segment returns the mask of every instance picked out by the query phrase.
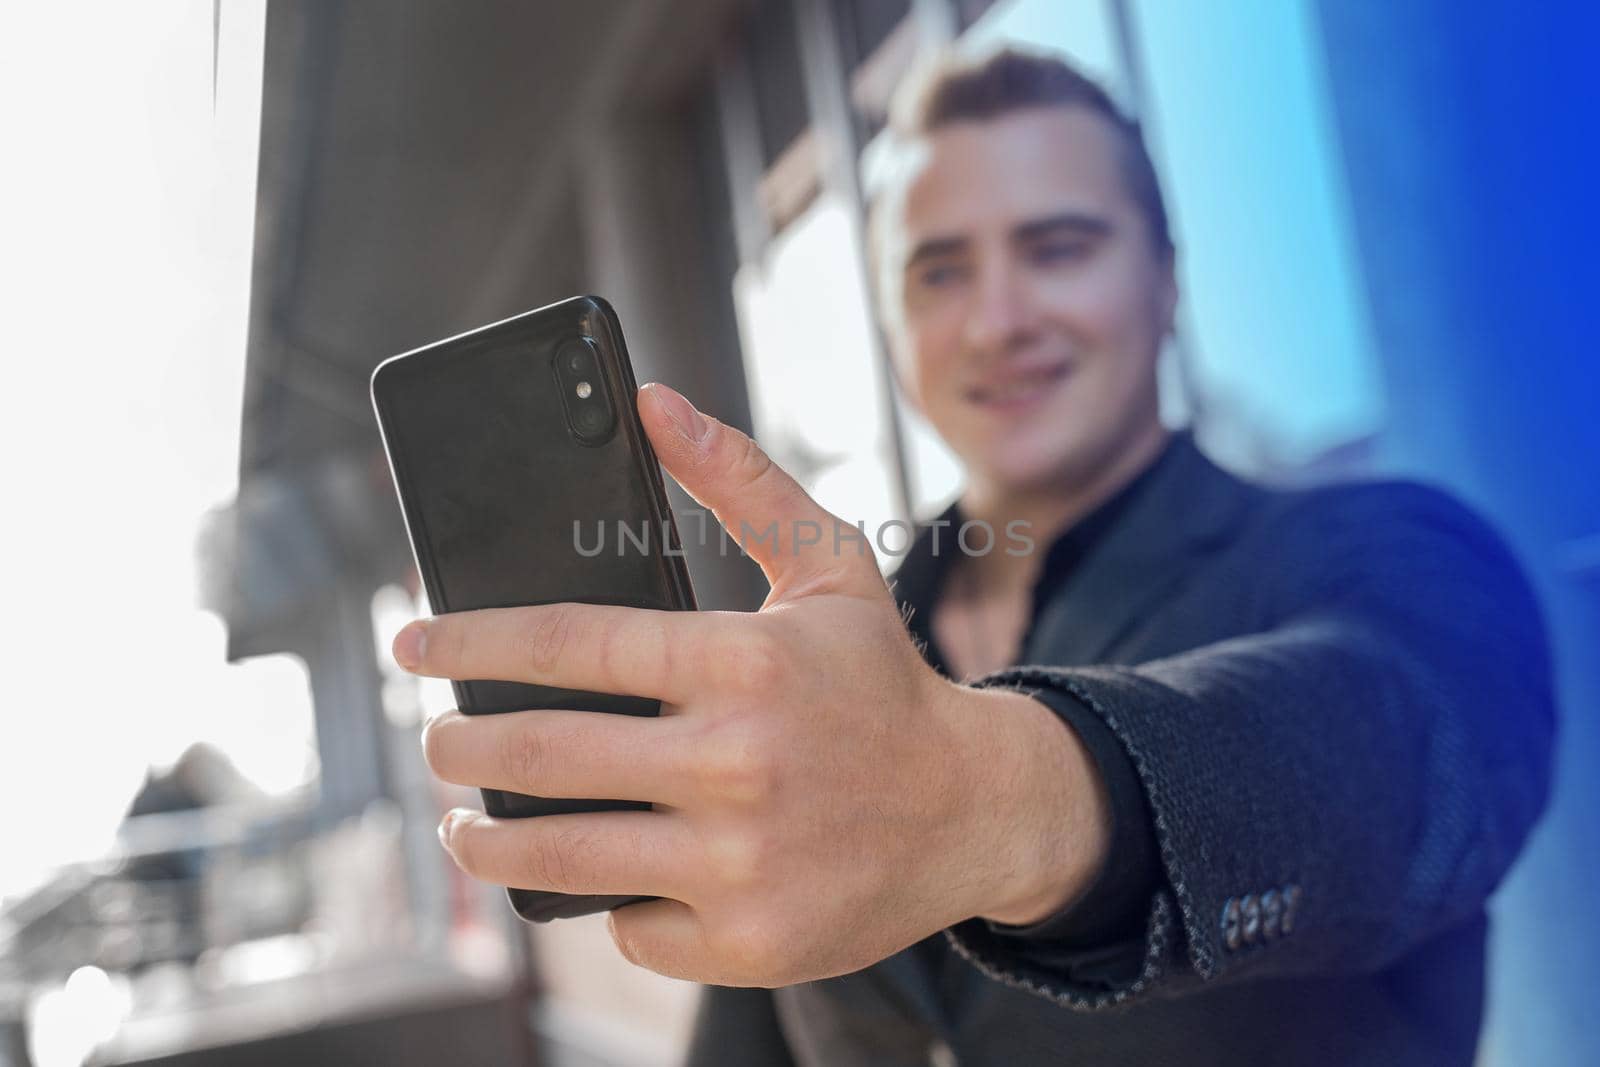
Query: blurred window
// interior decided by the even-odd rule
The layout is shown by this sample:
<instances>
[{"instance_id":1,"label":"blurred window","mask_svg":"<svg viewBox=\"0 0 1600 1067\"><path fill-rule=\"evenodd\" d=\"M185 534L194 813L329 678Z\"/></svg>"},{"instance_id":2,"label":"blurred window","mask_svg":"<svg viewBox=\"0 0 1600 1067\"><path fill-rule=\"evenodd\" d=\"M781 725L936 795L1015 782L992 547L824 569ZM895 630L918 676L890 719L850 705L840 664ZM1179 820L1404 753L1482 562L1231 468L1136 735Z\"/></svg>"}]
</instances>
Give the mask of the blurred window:
<instances>
[{"instance_id":1,"label":"blurred window","mask_svg":"<svg viewBox=\"0 0 1600 1067\"><path fill-rule=\"evenodd\" d=\"M918 19L912 17L913 4L908 0L835 0L834 10L842 63L848 77L858 140L865 143L883 126L885 105L894 85L908 68L919 41Z\"/></svg>"},{"instance_id":2,"label":"blurred window","mask_svg":"<svg viewBox=\"0 0 1600 1067\"><path fill-rule=\"evenodd\" d=\"M879 524L895 517L892 478L896 475L890 438L882 416L884 383L873 366L873 327L866 296L857 280L860 251L850 218L853 207L831 193L820 197L768 245L761 263L744 265L734 285L756 431L772 455L811 491L823 506L850 522L865 521L872 542Z\"/></svg>"},{"instance_id":3,"label":"blurred window","mask_svg":"<svg viewBox=\"0 0 1600 1067\"><path fill-rule=\"evenodd\" d=\"M996 5L996 0L951 0L955 10L958 27L963 30L969 28L987 12ZM1056 2L1049 5L1058 9L1072 6L1091 7L1089 3L1067 4Z\"/></svg>"},{"instance_id":4,"label":"blurred window","mask_svg":"<svg viewBox=\"0 0 1600 1067\"><path fill-rule=\"evenodd\" d=\"M750 67L764 164L771 168L794 142L808 124L802 75L795 33L795 18L788 4L780 2L758 5L751 18L748 43Z\"/></svg>"},{"instance_id":5,"label":"blurred window","mask_svg":"<svg viewBox=\"0 0 1600 1067\"><path fill-rule=\"evenodd\" d=\"M1147 110L1178 240L1188 348L1213 450L1242 468L1262 470L1297 465L1376 433L1383 415L1383 393L1376 350L1371 338L1314 12L1308 2L1195 5L1129 0L1147 85Z\"/></svg>"},{"instance_id":6,"label":"blurred window","mask_svg":"<svg viewBox=\"0 0 1600 1067\"><path fill-rule=\"evenodd\" d=\"M963 15L978 8L977 16L963 23L966 28L957 46L968 52L1010 43L1057 53L1106 86L1125 108L1131 109L1127 72L1119 48L1116 33L1114 0L1081 0L1075 3L1060 3L1053 0L1005 0L999 3L961 3Z\"/></svg>"},{"instance_id":7,"label":"blurred window","mask_svg":"<svg viewBox=\"0 0 1600 1067\"><path fill-rule=\"evenodd\" d=\"M910 13L913 5L911 0L834 0L835 20L841 39L842 60L848 69L854 69L870 56L894 32Z\"/></svg>"}]
</instances>

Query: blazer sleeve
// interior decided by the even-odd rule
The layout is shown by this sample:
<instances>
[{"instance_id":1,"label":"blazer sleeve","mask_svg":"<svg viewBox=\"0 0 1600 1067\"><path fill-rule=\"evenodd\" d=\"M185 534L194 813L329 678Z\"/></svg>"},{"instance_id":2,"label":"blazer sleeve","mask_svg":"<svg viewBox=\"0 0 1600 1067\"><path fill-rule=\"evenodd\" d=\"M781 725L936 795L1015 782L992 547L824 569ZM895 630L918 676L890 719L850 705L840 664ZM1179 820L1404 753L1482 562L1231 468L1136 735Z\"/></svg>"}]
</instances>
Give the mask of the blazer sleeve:
<instances>
[{"instance_id":1,"label":"blazer sleeve","mask_svg":"<svg viewBox=\"0 0 1600 1067\"><path fill-rule=\"evenodd\" d=\"M1449 497L1416 485L1390 484L1310 493L1274 521L1256 568L1266 605L1259 631L1132 667L1022 667L984 680L1076 702L1099 717L1124 746L1143 788L1165 878L1148 902L1143 936L1119 949L1132 965L1086 970L1081 954L1001 935L986 923L971 920L946 932L955 948L990 976L1077 1010L1088 1010L1245 979L1346 974L1382 969L1427 939L1476 915L1510 866L1547 799L1554 720L1550 670L1538 607L1514 559L1482 522Z\"/></svg>"},{"instance_id":2,"label":"blazer sleeve","mask_svg":"<svg viewBox=\"0 0 1600 1067\"><path fill-rule=\"evenodd\" d=\"M795 1067L779 1025L772 991L767 989L708 986L703 988L692 1032L689 1050L684 1062L685 1067L724 1067L730 1063L752 1067Z\"/></svg>"}]
</instances>

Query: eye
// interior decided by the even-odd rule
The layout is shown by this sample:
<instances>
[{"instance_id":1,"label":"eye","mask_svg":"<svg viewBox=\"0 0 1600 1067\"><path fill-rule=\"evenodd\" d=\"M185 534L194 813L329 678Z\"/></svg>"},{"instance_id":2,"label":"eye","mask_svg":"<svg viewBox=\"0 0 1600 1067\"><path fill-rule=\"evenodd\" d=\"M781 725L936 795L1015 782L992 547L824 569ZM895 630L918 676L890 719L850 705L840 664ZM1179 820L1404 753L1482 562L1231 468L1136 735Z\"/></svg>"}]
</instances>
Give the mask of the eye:
<instances>
[{"instance_id":1,"label":"eye","mask_svg":"<svg viewBox=\"0 0 1600 1067\"><path fill-rule=\"evenodd\" d=\"M1083 241L1049 241L1034 245L1030 251L1030 257L1034 263L1043 266L1048 266L1079 261L1087 257L1092 250L1090 243Z\"/></svg>"},{"instance_id":2,"label":"eye","mask_svg":"<svg viewBox=\"0 0 1600 1067\"><path fill-rule=\"evenodd\" d=\"M931 265L920 272L918 279L920 285L927 288L938 288L948 286L960 282L966 275L966 269L962 265L953 263Z\"/></svg>"}]
</instances>

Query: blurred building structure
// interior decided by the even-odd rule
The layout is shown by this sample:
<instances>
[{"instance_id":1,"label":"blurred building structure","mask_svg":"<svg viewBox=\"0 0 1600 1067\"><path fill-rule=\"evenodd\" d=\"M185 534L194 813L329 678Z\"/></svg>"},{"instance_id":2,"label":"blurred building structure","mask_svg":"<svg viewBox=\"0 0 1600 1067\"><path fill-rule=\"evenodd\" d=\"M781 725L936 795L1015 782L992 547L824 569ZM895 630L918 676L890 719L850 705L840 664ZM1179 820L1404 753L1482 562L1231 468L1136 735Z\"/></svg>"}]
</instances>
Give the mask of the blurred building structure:
<instances>
[{"instance_id":1,"label":"blurred building structure","mask_svg":"<svg viewBox=\"0 0 1600 1067\"><path fill-rule=\"evenodd\" d=\"M1565 721L1558 791L1542 830L1496 904L1486 1063L1593 1063L1586 1004L1600 982L1600 920L1586 904L1586 868L1600 847L1600 803L1586 779L1600 762L1600 441L1595 426L1600 380L1585 349L1593 225L1578 159L1578 17L1556 8L1332 2L1171 5L1158 0L705 0L522 4L271 0L267 17L259 183L239 496L204 532L207 601L228 623L230 658L292 652L309 666L321 770L317 794L287 817L301 879L359 878L337 854L393 855L394 922L360 965L372 976L345 1015L319 1004L326 1026L305 1025L317 973L255 993L277 1027L245 1029L226 1062L350 1062L385 1041L382 1062L516 1063L531 1032L542 1063L670 1063L683 1037L693 989L629 971L590 920L525 931L495 895L465 888L445 870L432 830L444 800L428 782L417 752L418 697L385 677L373 604L414 596L410 557L367 398L367 374L385 356L583 291L604 294L620 312L640 378L665 380L726 421L749 429L831 509L868 521L928 514L957 488L958 471L896 391L872 321L862 247L862 175L893 87L926 50L1013 41L1066 53L1102 79L1145 127L1173 209L1186 303L1169 367L1173 407L1225 463L1262 478L1305 479L1371 471L1441 481L1484 509L1513 537L1545 597L1556 638ZM701 605L749 610L765 587L747 562L689 548ZM194 1062L225 1039L155 1026L107 1045L106 1062ZM474 975L472 946L527 936L534 952ZM483 1048L432 1043L475 1026Z\"/></svg>"}]
</instances>

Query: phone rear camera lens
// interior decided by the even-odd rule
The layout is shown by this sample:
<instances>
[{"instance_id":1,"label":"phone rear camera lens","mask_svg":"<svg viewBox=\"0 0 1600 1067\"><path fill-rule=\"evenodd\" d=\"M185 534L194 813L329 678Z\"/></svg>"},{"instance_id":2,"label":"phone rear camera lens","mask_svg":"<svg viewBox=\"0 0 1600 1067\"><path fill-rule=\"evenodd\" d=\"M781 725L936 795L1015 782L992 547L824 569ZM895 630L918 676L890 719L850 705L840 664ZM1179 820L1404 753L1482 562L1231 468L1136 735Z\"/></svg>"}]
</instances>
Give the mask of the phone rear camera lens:
<instances>
[{"instance_id":1,"label":"phone rear camera lens","mask_svg":"<svg viewBox=\"0 0 1600 1067\"><path fill-rule=\"evenodd\" d=\"M603 378L598 354L590 341L583 339L567 339L556 351L552 367L558 387L562 393L569 431L585 444L598 445L609 439L616 426L616 418Z\"/></svg>"},{"instance_id":2,"label":"phone rear camera lens","mask_svg":"<svg viewBox=\"0 0 1600 1067\"><path fill-rule=\"evenodd\" d=\"M566 372L577 377L589 377L595 364L592 352L587 343L582 341L572 341L563 346L561 353L561 365Z\"/></svg>"}]
</instances>

